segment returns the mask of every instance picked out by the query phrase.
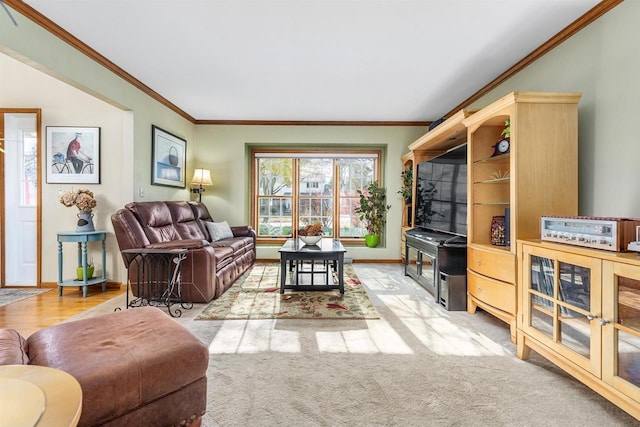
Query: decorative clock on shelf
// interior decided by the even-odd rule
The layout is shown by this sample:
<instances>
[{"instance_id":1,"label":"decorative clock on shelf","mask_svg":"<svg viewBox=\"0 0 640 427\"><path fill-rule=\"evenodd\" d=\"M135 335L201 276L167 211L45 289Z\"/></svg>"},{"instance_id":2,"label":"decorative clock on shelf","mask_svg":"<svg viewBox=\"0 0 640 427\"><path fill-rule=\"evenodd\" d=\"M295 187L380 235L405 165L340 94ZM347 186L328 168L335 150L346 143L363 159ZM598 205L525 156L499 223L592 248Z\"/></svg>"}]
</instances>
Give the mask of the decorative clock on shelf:
<instances>
[{"instance_id":1,"label":"decorative clock on shelf","mask_svg":"<svg viewBox=\"0 0 640 427\"><path fill-rule=\"evenodd\" d=\"M494 146L494 152L492 156L496 156L504 154L509 152L510 148L510 139L508 138L503 138L498 141Z\"/></svg>"}]
</instances>

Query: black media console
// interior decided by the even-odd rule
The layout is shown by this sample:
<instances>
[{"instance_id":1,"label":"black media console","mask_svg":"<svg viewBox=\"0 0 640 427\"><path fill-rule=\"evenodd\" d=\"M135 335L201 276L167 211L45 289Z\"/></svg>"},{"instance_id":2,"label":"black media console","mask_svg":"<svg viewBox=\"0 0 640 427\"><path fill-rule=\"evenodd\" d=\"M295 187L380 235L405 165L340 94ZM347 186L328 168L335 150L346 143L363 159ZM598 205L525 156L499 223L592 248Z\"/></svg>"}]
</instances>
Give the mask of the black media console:
<instances>
[{"instance_id":1,"label":"black media console","mask_svg":"<svg viewBox=\"0 0 640 427\"><path fill-rule=\"evenodd\" d=\"M415 228L405 233L406 240L405 275L410 276L434 296L435 300L448 310L466 310L466 253L467 246L465 237L458 236L419 228Z\"/></svg>"}]
</instances>

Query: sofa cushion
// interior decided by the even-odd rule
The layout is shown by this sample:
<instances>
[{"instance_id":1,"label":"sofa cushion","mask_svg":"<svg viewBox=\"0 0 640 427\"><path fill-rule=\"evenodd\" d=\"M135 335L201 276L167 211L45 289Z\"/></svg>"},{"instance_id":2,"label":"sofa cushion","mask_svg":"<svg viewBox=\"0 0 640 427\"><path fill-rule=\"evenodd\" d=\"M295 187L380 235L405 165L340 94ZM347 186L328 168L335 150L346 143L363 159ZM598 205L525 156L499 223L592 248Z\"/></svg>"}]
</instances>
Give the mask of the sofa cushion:
<instances>
[{"instance_id":1,"label":"sofa cushion","mask_svg":"<svg viewBox=\"0 0 640 427\"><path fill-rule=\"evenodd\" d=\"M232 249L235 257L236 256L243 253L247 250L253 249L253 239L249 237L235 237L237 238L225 239L210 243L215 248L227 247Z\"/></svg>"},{"instance_id":2,"label":"sofa cushion","mask_svg":"<svg viewBox=\"0 0 640 427\"><path fill-rule=\"evenodd\" d=\"M209 359L207 346L188 330L157 308L151 307L140 307L60 324L35 332L27 340L31 364L53 367L68 372L78 380L83 392L83 410L79 425L101 425L147 405L177 390L187 387L205 377ZM166 420L170 425L174 420Z\"/></svg>"},{"instance_id":3,"label":"sofa cushion","mask_svg":"<svg viewBox=\"0 0 640 427\"><path fill-rule=\"evenodd\" d=\"M171 214L175 228L181 239L206 239L206 235L202 231L197 223L194 213L188 202L181 201L183 202L171 201L173 202L166 202Z\"/></svg>"},{"instance_id":4,"label":"sofa cushion","mask_svg":"<svg viewBox=\"0 0 640 427\"><path fill-rule=\"evenodd\" d=\"M26 341L16 330L10 329L0 329L0 365L24 365L29 363L29 359L27 353L27 346Z\"/></svg>"},{"instance_id":5,"label":"sofa cushion","mask_svg":"<svg viewBox=\"0 0 640 427\"><path fill-rule=\"evenodd\" d=\"M134 213L141 225L150 243L164 242L174 240L178 240L181 238L176 230L170 210L166 203L157 201L159 202L135 202L127 204L125 207Z\"/></svg>"},{"instance_id":6,"label":"sofa cushion","mask_svg":"<svg viewBox=\"0 0 640 427\"><path fill-rule=\"evenodd\" d=\"M214 254L216 265L216 271L218 271L233 261L233 250L228 247L214 247Z\"/></svg>"},{"instance_id":7,"label":"sofa cushion","mask_svg":"<svg viewBox=\"0 0 640 427\"><path fill-rule=\"evenodd\" d=\"M205 222L210 237L210 241L213 242L220 240L232 238L234 237L232 230L226 220L222 222Z\"/></svg>"}]
</instances>

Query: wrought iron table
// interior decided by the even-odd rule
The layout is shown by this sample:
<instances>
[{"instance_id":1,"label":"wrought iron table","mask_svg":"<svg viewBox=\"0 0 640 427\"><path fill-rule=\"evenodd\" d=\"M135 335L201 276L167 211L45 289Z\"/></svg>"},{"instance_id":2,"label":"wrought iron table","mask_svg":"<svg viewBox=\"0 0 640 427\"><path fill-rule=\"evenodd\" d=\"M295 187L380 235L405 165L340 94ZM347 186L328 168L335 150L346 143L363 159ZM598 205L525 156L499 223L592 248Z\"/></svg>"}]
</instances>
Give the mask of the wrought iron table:
<instances>
[{"instance_id":1,"label":"wrought iron table","mask_svg":"<svg viewBox=\"0 0 640 427\"><path fill-rule=\"evenodd\" d=\"M147 305L156 306L166 306L170 315L174 317L180 317L183 309L189 309L193 308L193 303L182 301L182 286L181 265L186 256L188 250L179 248L175 249L168 249L144 248L142 249L127 249L122 252L127 272L127 288L126 307L138 307ZM135 285L135 298L129 301L129 290L133 290ZM179 305L180 308L176 308L172 313L173 305ZM135 264L135 274L131 269ZM132 284L132 274L134 280Z\"/></svg>"},{"instance_id":2,"label":"wrought iron table","mask_svg":"<svg viewBox=\"0 0 640 427\"><path fill-rule=\"evenodd\" d=\"M280 294L284 293L285 289L308 291L338 289L342 295L344 292L344 254L346 251L339 239L324 238L315 245L307 245L298 239L289 239L285 243L279 250L281 262L280 275ZM314 284L314 275L321 274L326 275L326 281L324 285ZM338 283L329 284L329 277L331 268L337 273ZM302 284L299 279L302 274L311 274L311 284ZM289 263L289 269L293 272L292 277L296 279L291 283L287 284L287 263ZM311 270L303 270L303 265L304 261L311 261ZM315 270L315 261L323 261L323 269L319 270Z\"/></svg>"}]
</instances>

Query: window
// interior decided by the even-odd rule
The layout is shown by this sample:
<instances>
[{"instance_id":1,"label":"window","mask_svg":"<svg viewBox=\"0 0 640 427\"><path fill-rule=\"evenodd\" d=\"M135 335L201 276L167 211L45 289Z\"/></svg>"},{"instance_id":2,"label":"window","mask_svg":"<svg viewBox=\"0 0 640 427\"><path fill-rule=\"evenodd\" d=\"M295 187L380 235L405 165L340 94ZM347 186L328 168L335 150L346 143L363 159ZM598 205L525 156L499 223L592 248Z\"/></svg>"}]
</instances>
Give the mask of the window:
<instances>
[{"instance_id":1,"label":"window","mask_svg":"<svg viewBox=\"0 0 640 427\"><path fill-rule=\"evenodd\" d=\"M28 206L32 207L36 206L37 184L37 140L33 132L25 132L23 135L23 144L20 145L20 153L22 158L20 166L21 170L20 173L21 178L20 195L21 206Z\"/></svg>"},{"instance_id":2,"label":"window","mask_svg":"<svg viewBox=\"0 0 640 427\"><path fill-rule=\"evenodd\" d=\"M375 180L379 180L380 151L319 152L315 151L294 152L253 150L252 154L253 172L252 223L260 241L293 237L300 228L319 222L323 224L324 236L345 239L357 239L365 235L366 231L354 212L359 202L358 190L364 189Z\"/></svg>"}]
</instances>

